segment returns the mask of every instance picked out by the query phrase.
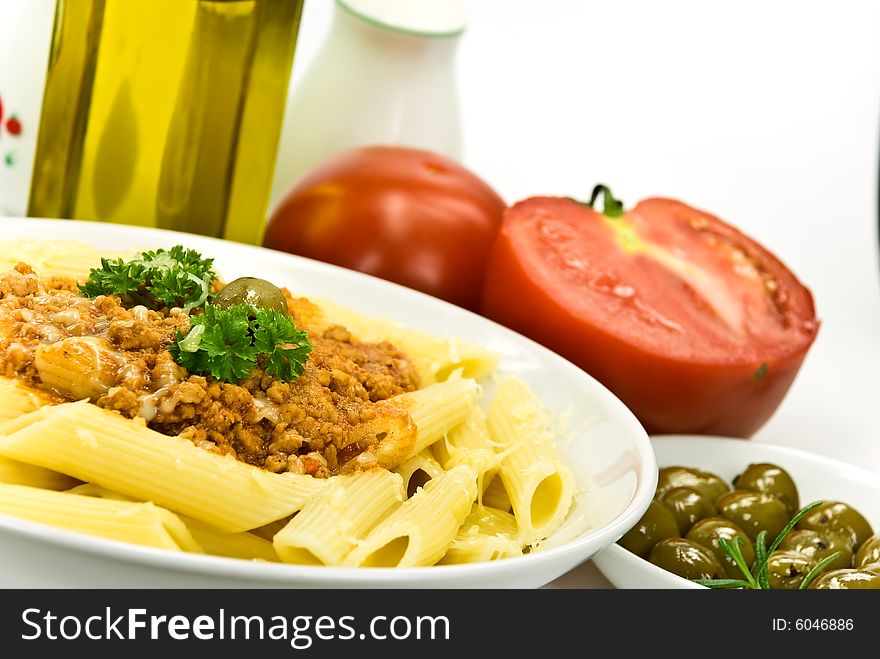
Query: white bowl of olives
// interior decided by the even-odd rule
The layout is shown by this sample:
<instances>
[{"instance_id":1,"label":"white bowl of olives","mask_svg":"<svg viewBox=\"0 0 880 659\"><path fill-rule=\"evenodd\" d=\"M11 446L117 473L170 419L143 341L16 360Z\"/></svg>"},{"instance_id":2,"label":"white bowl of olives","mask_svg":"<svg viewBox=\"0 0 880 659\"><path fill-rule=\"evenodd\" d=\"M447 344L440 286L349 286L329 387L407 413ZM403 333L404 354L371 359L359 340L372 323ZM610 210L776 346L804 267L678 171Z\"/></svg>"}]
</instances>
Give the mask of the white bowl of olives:
<instances>
[{"instance_id":1,"label":"white bowl of olives","mask_svg":"<svg viewBox=\"0 0 880 659\"><path fill-rule=\"evenodd\" d=\"M880 474L817 455L780 446L709 436L668 435L652 438L660 469L656 497L639 523L618 541L592 559L608 580L618 588L880 588Z\"/></svg>"}]
</instances>

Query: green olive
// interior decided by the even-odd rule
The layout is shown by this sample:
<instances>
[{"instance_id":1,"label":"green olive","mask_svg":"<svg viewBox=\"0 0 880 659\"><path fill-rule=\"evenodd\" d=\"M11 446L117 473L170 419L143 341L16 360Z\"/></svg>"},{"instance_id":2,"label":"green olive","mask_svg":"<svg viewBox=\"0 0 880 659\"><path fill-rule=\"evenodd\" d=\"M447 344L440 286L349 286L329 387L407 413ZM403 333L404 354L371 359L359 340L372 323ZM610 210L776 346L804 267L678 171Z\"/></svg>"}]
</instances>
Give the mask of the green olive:
<instances>
[{"instance_id":1,"label":"green olive","mask_svg":"<svg viewBox=\"0 0 880 659\"><path fill-rule=\"evenodd\" d=\"M695 523L687 534L686 539L696 543L710 550L722 565L726 572L728 577L741 579L745 576L734 560L721 547L719 540L723 538L733 543L736 537L740 538L739 547L748 568L755 562L755 552L752 542L744 532L732 522L720 517L708 517Z\"/></svg>"},{"instance_id":2,"label":"green olive","mask_svg":"<svg viewBox=\"0 0 880 659\"><path fill-rule=\"evenodd\" d=\"M798 589L802 581L812 569L816 566L817 562L804 554L788 550L773 552L767 560L767 575L771 589Z\"/></svg>"},{"instance_id":3,"label":"green olive","mask_svg":"<svg viewBox=\"0 0 880 659\"><path fill-rule=\"evenodd\" d=\"M824 571L849 568L853 567L853 553L848 540L841 536L833 534L824 534L810 530L796 530L789 533L779 545L781 549L794 551L802 554L818 562L839 551L841 555L827 566Z\"/></svg>"},{"instance_id":4,"label":"green olive","mask_svg":"<svg viewBox=\"0 0 880 659\"><path fill-rule=\"evenodd\" d=\"M797 488L791 476L783 469L776 465L768 463L761 463L757 464L750 464L744 472L733 479L733 486L737 489L762 492L778 497L785 505L792 517L799 509L799 497Z\"/></svg>"},{"instance_id":5,"label":"green olive","mask_svg":"<svg viewBox=\"0 0 880 659\"><path fill-rule=\"evenodd\" d=\"M673 466L660 469L656 495L661 496L667 491L676 487L688 487L698 491L711 502L715 502L718 497L731 489L729 485L715 474L681 466Z\"/></svg>"},{"instance_id":6,"label":"green olive","mask_svg":"<svg viewBox=\"0 0 880 659\"><path fill-rule=\"evenodd\" d=\"M762 492L755 492L740 490L735 490L722 495L716 502L720 515L732 521L744 531L754 543L760 531L766 530L768 535L768 544L772 542L787 524L790 518L786 506L780 500L773 496Z\"/></svg>"},{"instance_id":7,"label":"green olive","mask_svg":"<svg viewBox=\"0 0 880 659\"><path fill-rule=\"evenodd\" d=\"M880 563L880 536L875 535L867 539L861 544L855 557L854 566L857 568L862 568L868 565Z\"/></svg>"},{"instance_id":8,"label":"green olive","mask_svg":"<svg viewBox=\"0 0 880 659\"><path fill-rule=\"evenodd\" d=\"M797 524L796 528L814 530L824 534L831 533L841 535L847 539L854 550L858 549L873 533L871 526L861 514L849 505L839 502L825 501L821 505L807 513Z\"/></svg>"},{"instance_id":9,"label":"green olive","mask_svg":"<svg viewBox=\"0 0 880 659\"><path fill-rule=\"evenodd\" d=\"M675 518L681 534L686 534L698 520L717 515L717 511L713 503L698 491L688 487L676 487L666 491L660 498L661 503L670 510Z\"/></svg>"},{"instance_id":10,"label":"green olive","mask_svg":"<svg viewBox=\"0 0 880 659\"><path fill-rule=\"evenodd\" d=\"M809 586L812 589L880 589L880 575L870 571L862 569L843 569L825 573L816 578Z\"/></svg>"},{"instance_id":11,"label":"green olive","mask_svg":"<svg viewBox=\"0 0 880 659\"><path fill-rule=\"evenodd\" d=\"M875 563L871 563L855 568L865 571L871 572L875 574L880 575L880 562Z\"/></svg>"},{"instance_id":12,"label":"green olive","mask_svg":"<svg viewBox=\"0 0 880 659\"><path fill-rule=\"evenodd\" d=\"M251 277L244 277L235 280L226 285L216 296L215 303L220 306L226 308L233 305L244 304L273 310L286 316L290 315L286 299L280 289L273 284L265 280Z\"/></svg>"},{"instance_id":13,"label":"green olive","mask_svg":"<svg viewBox=\"0 0 880 659\"><path fill-rule=\"evenodd\" d=\"M645 513L638 523L618 541L620 545L643 558L647 558L651 550L657 542L669 538L679 536L680 532L674 516L663 504L654 499L649 506Z\"/></svg>"},{"instance_id":14,"label":"green olive","mask_svg":"<svg viewBox=\"0 0 880 659\"><path fill-rule=\"evenodd\" d=\"M725 578L725 571L712 552L697 543L681 538L668 538L657 543L651 551L649 557L650 562L664 569L687 579L714 579Z\"/></svg>"}]
</instances>

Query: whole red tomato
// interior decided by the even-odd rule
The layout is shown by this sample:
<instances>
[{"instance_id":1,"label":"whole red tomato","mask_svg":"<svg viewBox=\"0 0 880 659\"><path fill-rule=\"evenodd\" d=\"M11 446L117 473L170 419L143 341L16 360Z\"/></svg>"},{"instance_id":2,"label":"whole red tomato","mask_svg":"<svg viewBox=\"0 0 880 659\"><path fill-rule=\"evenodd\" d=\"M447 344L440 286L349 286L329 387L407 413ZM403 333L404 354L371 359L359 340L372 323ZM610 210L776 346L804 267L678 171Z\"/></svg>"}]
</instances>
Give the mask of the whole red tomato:
<instances>
[{"instance_id":1,"label":"whole red tomato","mask_svg":"<svg viewBox=\"0 0 880 659\"><path fill-rule=\"evenodd\" d=\"M269 219L263 245L368 273L423 291L469 309L478 309L486 260L506 205L499 195L476 175L450 159L427 151L403 147L373 146L352 150L331 158L301 179L285 196Z\"/></svg>"},{"instance_id":2,"label":"whole red tomato","mask_svg":"<svg viewBox=\"0 0 880 659\"><path fill-rule=\"evenodd\" d=\"M518 203L508 211L490 257L483 295L484 314L542 343L582 367L622 399L651 433L699 433L749 437L768 419L785 396L819 328L811 294L775 256L741 232L712 215L670 199L648 198L627 212L599 185L591 203L605 191L605 213L568 198L537 197Z\"/></svg>"}]
</instances>

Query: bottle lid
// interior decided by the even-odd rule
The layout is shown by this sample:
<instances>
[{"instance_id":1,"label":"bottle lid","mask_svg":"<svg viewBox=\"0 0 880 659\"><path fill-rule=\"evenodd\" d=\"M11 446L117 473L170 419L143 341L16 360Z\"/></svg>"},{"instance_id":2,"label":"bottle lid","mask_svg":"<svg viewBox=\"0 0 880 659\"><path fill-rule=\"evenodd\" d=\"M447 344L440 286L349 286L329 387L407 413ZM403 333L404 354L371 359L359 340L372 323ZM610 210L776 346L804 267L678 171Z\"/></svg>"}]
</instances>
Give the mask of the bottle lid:
<instances>
[{"instance_id":1,"label":"bottle lid","mask_svg":"<svg viewBox=\"0 0 880 659\"><path fill-rule=\"evenodd\" d=\"M377 26L417 36L442 37L451 37L460 35L465 29L467 17L465 10L457 0L336 0L339 6L353 15Z\"/></svg>"}]
</instances>

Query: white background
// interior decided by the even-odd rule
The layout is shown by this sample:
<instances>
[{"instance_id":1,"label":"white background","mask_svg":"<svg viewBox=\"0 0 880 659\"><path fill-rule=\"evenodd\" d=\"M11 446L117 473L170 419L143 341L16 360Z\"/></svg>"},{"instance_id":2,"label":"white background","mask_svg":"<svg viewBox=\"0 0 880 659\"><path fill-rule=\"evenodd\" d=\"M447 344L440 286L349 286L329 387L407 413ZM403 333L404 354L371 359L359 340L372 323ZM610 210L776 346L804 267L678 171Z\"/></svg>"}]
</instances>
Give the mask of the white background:
<instances>
[{"instance_id":1,"label":"white background","mask_svg":"<svg viewBox=\"0 0 880 659\"><path fill-rule=\"evenodd\" d=\"M780 257L812 291L823 326L785 402L754 440L791 446L827 455L880 472L880 264L878 260L878 165L880 138L880 2L844 0L837 2L739 0L736 4L699 1L462 0L470 12L468 28L461 41L457 62L465 146L464 161L511 202L536 194L586 196L597 181L607 183L627 204L652 195L672 196L713 213L744 230ZM333 6L329 0L306 1L292 87L325 35ZM589 563L558 583L567 586L608 585Z\"/></svg>"}]
</instances>

